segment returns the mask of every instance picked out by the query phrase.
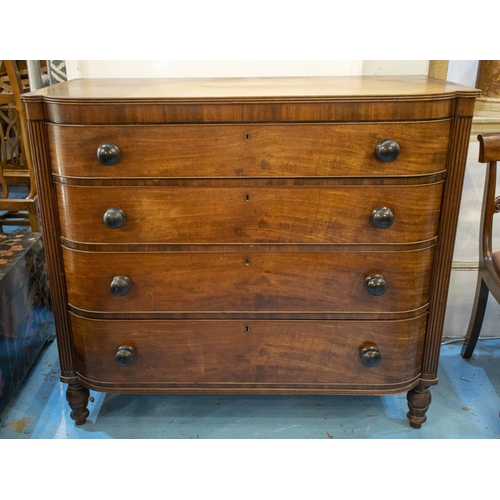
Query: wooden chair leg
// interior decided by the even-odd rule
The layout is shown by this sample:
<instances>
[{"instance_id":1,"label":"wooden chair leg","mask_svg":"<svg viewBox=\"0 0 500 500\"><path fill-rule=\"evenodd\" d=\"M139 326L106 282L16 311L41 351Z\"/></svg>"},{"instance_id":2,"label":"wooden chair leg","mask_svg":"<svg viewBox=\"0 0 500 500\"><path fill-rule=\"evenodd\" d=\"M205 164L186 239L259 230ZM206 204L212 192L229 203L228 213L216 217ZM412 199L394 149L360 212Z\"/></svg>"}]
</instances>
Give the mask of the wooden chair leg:
<instances>
[{"instance_id":1,"label":"wooden chair leg","mask_svg":"<svg viewBox=\"0 0 500 500\"><path fill-rule=\"evenodd\" d=\"M476 287L475 297L468 329L461 352L462 358L470 358L476 345L482 325L485 313L489 293L489 289L483 279L481 270L480 269Z\"/></svg>"},{"instance_id":2,"label":"wooden chair leg","mask_svg":"<svg viewBox=\"0 0 500 500\"><path fill-rule=\"evenodd\" d=\"M37 197L35 195L35 198L31 204L29 206L28 213L32 232L39 232L40 230L39 220L38 213L38 205L37 201L38 201Z\"/></svg>"}]
</instances>

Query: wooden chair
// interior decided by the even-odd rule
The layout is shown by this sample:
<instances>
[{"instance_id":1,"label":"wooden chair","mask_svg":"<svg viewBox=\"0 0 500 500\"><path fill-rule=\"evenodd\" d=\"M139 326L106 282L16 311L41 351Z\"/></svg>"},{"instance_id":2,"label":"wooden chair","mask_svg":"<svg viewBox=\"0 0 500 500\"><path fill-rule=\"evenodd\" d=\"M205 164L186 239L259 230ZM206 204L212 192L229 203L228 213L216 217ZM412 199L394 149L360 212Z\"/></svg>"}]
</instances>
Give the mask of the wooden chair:
<instances>
[{"instance_id":1,"label":"wooden chair","mask_svg":"<svg viewBox=\"0 0 500 500\"><path fill-rule=\"evenodd\" d=\"M0 229L4 226L30 226L32 231L36 232L40 230L38 214L38 200L30 147L27 130L27 122L24 107L21 101L21 94L29 90L29 85L23 82L18 63L14 61L0 61L0 184L2 188L0 199ZM29 191L26 197L20 198L9 197L9 191L13 185L24 185L28 186Z\"/></svg>"},{"instance_id":2,"label":"wooden chair","mask_svg":"<svg viewBox=\"0 0 500 500\"><path fill-rule=\"evenodd\" d=\"M479 245L479 268L475 296L469 327L464 342L461 353L463 358L470 358L476 345L480 332L486 308L489 292L500 304L500 251L492 252L492 241L493 215L500 212L500 196L495 198L497 163L500 159L500 133L478 135L478 139L480 143L479 162L488 164L486 168L486 176L482 208Z\"/></svg>"}]
</instances>

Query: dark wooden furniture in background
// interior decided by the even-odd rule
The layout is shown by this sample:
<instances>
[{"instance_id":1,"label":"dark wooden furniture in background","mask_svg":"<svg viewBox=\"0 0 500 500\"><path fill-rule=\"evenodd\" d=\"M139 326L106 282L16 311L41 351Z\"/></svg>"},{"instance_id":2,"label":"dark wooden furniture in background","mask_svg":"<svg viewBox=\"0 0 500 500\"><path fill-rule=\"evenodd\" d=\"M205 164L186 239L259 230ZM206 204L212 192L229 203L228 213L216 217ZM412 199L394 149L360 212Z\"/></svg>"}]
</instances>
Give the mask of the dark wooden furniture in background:
<instances>
[{"instance_id":1,"label":"dark wooden furniture in background","mask_svg":"<svg viewBox=\"0 0 500 500\"><path fill-rule=\"evenodd\" d=\"M86 422L89 389L111 392L256 393L384 395L408 391L410 425L420 428L431 399L429 387L437 382L437 369L454 243L473 109L478 90L424 77L327 77L321 78L187 79L159 80L75 80L24 95L41 201L62 372L73 417L78 425Z\"/></svg>"},{"instance_id":2,"label":"dark wooden furniture in background","mask_svg":"<svg viewBox=\"0 0 500 500\"><path fill-rule=\"evenodd\" d=\"M51 306L44 252L43 240L40 233L29 232L20 234L0 234L0 415L15 394L46 342L54 339L54 324Z\"/></svg>"},{"instance_id":3,"label":"dark wooden furniture in background","mask_svg":"<svg viewBox=\"0 0 500 500\"><path fill-rule=\"evenodd\" d=\"M20 96L29 91L29 82L26 61L2 60L0 64L0 183L2 190L0 198L0 229L4 226L29 226L34 233L40 230L38 214L38 198L29 142L25 109ZM22 197L16 197L8 196L12 186L27 185L27 194Z\"/></svg>"},{"instance_id":4,"label":"dark wooden furniture in background","mask_svg":"<svg viewBox=\"0 0 500 500\"><path fill-rule=\"evenodd\" d=\"M479 162L487 164L480 225L479 248L479 264L478 277L473 307L470 322L461 353L463 358L470 358L477 343L485 313L490 291L496 301L500 303L500 251L493 252L492 246L493 234L493 220L494 214L500 212L500 197L495 197L496 187L497 161L500 161L500 133L491 133L477 136L480 144Z\"/></svg>"}]
</instances>

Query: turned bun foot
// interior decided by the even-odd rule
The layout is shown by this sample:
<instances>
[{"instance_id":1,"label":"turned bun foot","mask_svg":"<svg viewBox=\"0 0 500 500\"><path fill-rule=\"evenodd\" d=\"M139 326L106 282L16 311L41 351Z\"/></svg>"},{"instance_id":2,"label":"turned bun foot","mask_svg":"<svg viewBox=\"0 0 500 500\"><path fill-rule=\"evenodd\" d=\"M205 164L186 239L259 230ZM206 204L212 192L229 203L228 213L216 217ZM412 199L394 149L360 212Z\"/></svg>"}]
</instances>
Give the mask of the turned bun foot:
<instances>
[{"instance_id":1,"label":"turned bun foot","mask_svg":"<svg viewBox=\"0 0 500 500\"><path fill-rule=\"evenodd\" d=\"M420 429L421 425L428 419L425 414L429 407L431 402L431 394L428 386L418 386L408 392L407 399L409 410L407 417L412 428Z\"/></svg>"},{"instance_id":2,"label":"turned bun foot","mask_svg":"<svg viewBox=\"0 0 500 500\"><path fill-rule=\"evenodd\" d=\"M90 394L88 389L79 384L69 384L66 394L67 401L72 410L70 416L74 420L76 425L82 425L85 423L89 413L87 406Z\"/></svg>"}]
</instances>

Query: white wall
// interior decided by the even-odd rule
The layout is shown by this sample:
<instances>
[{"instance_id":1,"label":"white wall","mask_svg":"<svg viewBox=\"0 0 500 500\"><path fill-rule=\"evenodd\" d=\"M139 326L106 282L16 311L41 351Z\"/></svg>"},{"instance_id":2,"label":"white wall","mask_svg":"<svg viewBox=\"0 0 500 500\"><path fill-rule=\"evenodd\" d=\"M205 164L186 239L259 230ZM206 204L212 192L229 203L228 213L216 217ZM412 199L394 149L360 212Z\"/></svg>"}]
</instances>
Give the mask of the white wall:
<instances>
[{"instance_id":1,"label":"white wall","mask_svg":"<svg viewBox=\"0 0 500 500\"><path fill-rule=\"evenodd\" d=\"M170 78L193 77L248 77L271 76L304 76L315 75L319 76L336 75L352 75L361 74L363 66L363 61L350 60L340 61L236 61L220 60L182 61L174 60L152 61L142 61L122 60L120 61L67 61L68 78L109 78L166 77Z\"/></svg>"},{"instance_id":2,"label":"white wall","mask_svg":"<svg viewBox=\"0 0 500 500\"><path fill-rule=\"evenodd\" d=\"M479 237L481 209L485 177L485 165L478 162L479 144L477 140L477 134L473 133L471 136L464 181L454 254L450 288L443 337L460 337L466 335L475 293L479 255ZM448 80L474 87L476 83L478 60L453 60L449 62ZM500 317L500 305L490 296L481 333L482 336L498 336L500 332L498 328ZM493 249L500 249L500 220L495 226L493 242ZM500 177L496 187L500 194Z\"/></svg>"},{"instance_id":3,"label":"white wall","mask_svg":"<svg viewBox=\"0 0 500 500\"><path fill-rule=\"evenodd\" d=\"M449 65L447 79L450 81L473 87L475 86L479 60L450 60Z\"/></svg>"},{"instance_id":4,"label":"white wall","mask_svg":"<svg viewBox=\"0 0 500 500\"><path fill-rule=\"evenodd\" d=\"M176 60L148 61L121 60L117 61L82 61L72 60L66 61L68 79L81 78L112 78L165 77L175 78L180 77L239 77L272 76L321 76L391 74L426 74L428 69L428 61L379 61L375 60L365 61L361 60L279 61L232 61L224 60L180 61Z\"/></svg>"},{"instance_id":5,"label":"white wall","mask_svg":"<svg viewBox=\"0 0 500 500\"><path fill-rule=\"evenodd\" d=\"M405 74L410 75L427 74L429 60L362 60L278 61L248 60L242 61L220 60L157 60L153 61L141 60L67 60L68 79L81 78L96 78L179 77L216 77L277 76L366 75L390 75ZM453 60L449 62L448 80L470 86L475 85L478 64L478 60Z\"/></svg>"},{"instance_id":6,"label":"white wall","mask_svg":"<svg viewBox=\"0 0 500 500\"><path fill-rule=\"evenodd\" d=\"M485 177L485 165L478 162L479 145L475 134L472 134L470 142L461 203L454 254L449 296L443 334L444 337L461 337L466 334L470 317L475 291L479 257L479 237L481 209ZM500 319L500 306L490 296L482 329L481 336L498 336L500 332L498 327ZM493 249L500 250L500 220L494 226ZM497 192L500 192L500 179L497 184Z\"/></svg>"}]
</instances>

